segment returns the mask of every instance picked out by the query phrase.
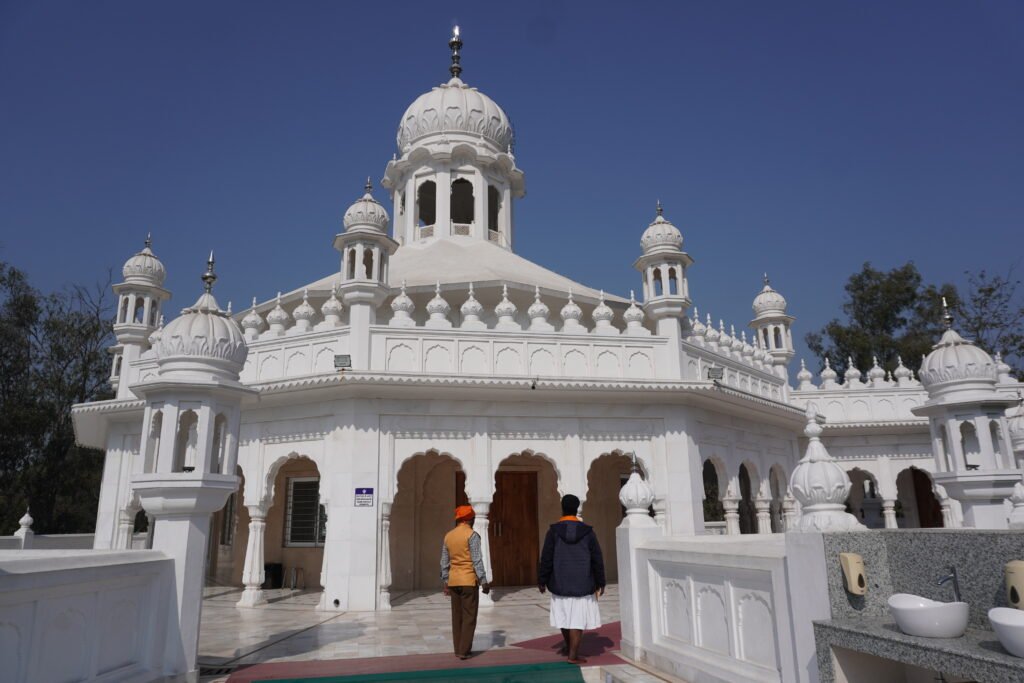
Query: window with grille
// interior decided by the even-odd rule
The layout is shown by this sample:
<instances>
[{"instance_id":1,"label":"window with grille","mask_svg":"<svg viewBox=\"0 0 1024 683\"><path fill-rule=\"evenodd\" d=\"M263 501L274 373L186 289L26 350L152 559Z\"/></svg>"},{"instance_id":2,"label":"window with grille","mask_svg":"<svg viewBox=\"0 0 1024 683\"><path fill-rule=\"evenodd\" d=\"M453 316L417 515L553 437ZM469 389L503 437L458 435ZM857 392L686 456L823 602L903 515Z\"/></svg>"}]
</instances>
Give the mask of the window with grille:
<instances>
[{"instance_id":1,"label":"window with grille","mask_svg":"<svg viewBox=\"0 0 1024 683\"><path fill-rule=\"evenodd\" d=\"M288 492L285 525L285 546L323 547L326 531L326 513L324 508L319 502L319 478L312 477L308 478L288 478Z\"/></svg>"}]
</instances>

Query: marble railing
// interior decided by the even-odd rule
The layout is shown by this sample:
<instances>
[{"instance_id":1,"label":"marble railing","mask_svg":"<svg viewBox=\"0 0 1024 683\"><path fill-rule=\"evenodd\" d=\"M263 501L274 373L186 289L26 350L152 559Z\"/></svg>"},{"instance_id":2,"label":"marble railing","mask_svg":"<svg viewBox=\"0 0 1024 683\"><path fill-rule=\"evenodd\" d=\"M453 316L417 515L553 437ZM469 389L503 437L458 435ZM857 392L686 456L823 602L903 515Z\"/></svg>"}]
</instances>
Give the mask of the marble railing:
<instances>
[{"instance_id":1,"label":"marble railing","mask_svg":"<svg viewBox=\"0 0 1024 683\"><path fill-rule=\"evenodd\" d=\"M708 368L722 368L723 374L720 384L776 400L785 400L786 382L772 371L771 366L758 363L751 363L744 357L738 358L730 354L719 352L684 341L682 347L686 358L683 378L693 381L706 381L708 377Z\"/></svg>"},{"instance_id":2,"label":"marble railing","mask_svg":"<svg viewBox=\"0 0 1024 683\"><path fill-rule=\"evenodd\" d=\"M914 415L912 409L922 405L928 400L927 391L918 383L901 387L896 385L876 385L863 383L857 388L835 383L829 388L809 387L790 391L791 399L802 406L812 406L833 425L868 423L902 422L927 424L927 418ZM1008 398L1015 397L1020 384L998 384L995 391Z\"/></svg>"}]
</instances>

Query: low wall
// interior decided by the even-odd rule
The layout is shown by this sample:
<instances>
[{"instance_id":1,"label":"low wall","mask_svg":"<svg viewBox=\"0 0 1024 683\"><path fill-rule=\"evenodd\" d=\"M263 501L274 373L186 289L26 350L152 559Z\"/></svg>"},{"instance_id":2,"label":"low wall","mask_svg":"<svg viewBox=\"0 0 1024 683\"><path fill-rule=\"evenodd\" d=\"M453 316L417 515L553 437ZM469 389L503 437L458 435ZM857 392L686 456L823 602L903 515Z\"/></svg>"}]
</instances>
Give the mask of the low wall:
<instances>
[{"instance_id":1,"label":"low wall","mask_svg":"<svg viewBox=\"0 0 1024 683\"><path fill-rule=\"evenodd\" d=\"M3 681L45 683L64 681L151 681L160 677L160 668L168 637L168 614L176 613L173 560L156 551L35 550L0 551L0 658Z\"/></svg>"},{"instance_id":2,"label":"low wall","mask_svg":"<svg viewBox=\"0 0 1024 683\"><path fill-rule=\"evenodd\" d=\"M90 533L84 534L33 534L27 546L32 549L59 550L88 550L94 548L94 534ZM0 551L9 550L22 550L22 538L11 536L0 536ZM144 532L133 535L132 549L146 549L148 536Z\"/></svg>"},{"instance_id":3,"label":"low wall","mask_svg":"<svg viewBox=\"0 0 1024 683\"><path fill-rule=\"evenodd\" d=\"M629 656L693 683L791 682L810 683L817 680L812 620L829 617L821 535L767 535L648 538L635 545L633 563L620 561L620 594L639 602L635 625L624 620L623 651ZM623 564L632 565L631 590L623 590Z\"/></svg>"}]
</instances>

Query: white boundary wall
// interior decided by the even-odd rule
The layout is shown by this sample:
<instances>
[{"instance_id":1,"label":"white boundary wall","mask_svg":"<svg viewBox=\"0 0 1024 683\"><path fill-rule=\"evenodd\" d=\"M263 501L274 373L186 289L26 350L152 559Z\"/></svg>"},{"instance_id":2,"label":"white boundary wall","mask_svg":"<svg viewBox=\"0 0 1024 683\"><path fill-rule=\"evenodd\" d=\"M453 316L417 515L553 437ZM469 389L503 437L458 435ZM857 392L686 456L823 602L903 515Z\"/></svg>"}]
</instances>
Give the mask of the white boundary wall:
<instances>
[{"instance_id":1,"label":"white boundary wall","mask_svg":"<svg viewBox=\"0 0 1024 683\"><path fill-rule=\"evenodd\" d=\"M14 683L55 683L67 681L151 681L161 678L160 670L167 640L168 614L175 612L173 561L156 551L66 551L27 550L21 551L0 551L0 679Z\"/></svg>"}]
</instances>

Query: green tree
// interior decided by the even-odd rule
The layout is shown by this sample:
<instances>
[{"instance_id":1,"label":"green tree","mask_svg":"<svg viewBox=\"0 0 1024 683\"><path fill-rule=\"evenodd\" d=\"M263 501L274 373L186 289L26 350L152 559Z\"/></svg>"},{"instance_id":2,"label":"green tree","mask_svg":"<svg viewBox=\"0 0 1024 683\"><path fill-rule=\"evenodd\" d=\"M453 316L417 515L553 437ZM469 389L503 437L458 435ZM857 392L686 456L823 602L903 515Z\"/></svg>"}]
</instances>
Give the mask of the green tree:
<instances>
[{"instance_id":1,"label":"green tree","mask_svg":"<svg viewBox=\"0 0 1024 683\"><path fill-rule=\"evenodd\" d=\"M833 319L820 330L806 335L805 340L812 352L823 362L826 357L841 376L847 368L849 357L862 373L872 366L874 356L883 368L890 371L896 368L898 356L908 368L918 371L922 356L929 352L943 330L942 297L946 298L950 306L958 306L959 298L956 288L948 283L938 287L925 283L915 265L909 262L887 272L873 268L870 263L865 263L860 272L853 274L845 285L846 299L842 306L848 321Z\"/></svg>"},{"instance_id":2,"label":"green tree","mask_svg":"<svg viewBox=\"0 0 1024 683\"><path fill-rule=\"evenodd\" d=\"M1019 379L1024 376L1024 296L1020 286L1022 282L1014 278L1014 268L1010 267L1005 275L991 275L985 270L966 273L969 286L968 292L956 308L957 318L955 324L962 334L976 343L990 353L1001 353L1005 362L1013 368L1013 374Z\"/></svg>"},{"instance_id":3,"label":"green tree","mask_svg":"<svg viewBox=\"0 0 1024 683\"><path fill-rule=\"evenodd\" d=\"M30 505L37 533L68 533L93 531L103 462L103 452L76 446L70 408L76 403L109 398L109 356L107 349L111 342L112 317L108 298L109 282L95 288L72 287L60 293L43 294L32 288L23 272L0 261L0 533L13 533L20 517Z\"/></svg>"}]
</instances>

